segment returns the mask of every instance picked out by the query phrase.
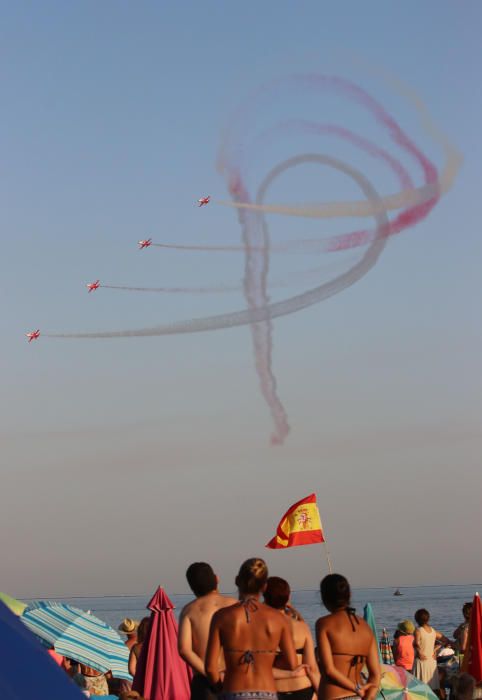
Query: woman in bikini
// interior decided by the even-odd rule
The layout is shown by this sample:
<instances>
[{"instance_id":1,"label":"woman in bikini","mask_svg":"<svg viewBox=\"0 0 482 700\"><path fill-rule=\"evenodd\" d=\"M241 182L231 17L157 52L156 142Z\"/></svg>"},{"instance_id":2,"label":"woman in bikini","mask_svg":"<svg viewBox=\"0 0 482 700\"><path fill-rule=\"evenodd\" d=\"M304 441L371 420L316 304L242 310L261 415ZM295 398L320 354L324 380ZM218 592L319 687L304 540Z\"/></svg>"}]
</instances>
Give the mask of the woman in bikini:
<instances>
[{"instance_id":1,"label":"woman in bikini","mask_svg":"<svg viewBox=\"0 0 482 700\"><path fill-rule=\"evenodd\" d=\"M355 610L350 605L351 593L349 584L346 578L337 574L330 574L323 579L320 586L322 601L330 614L319 619L316 624L316 637L322 678L318 696L322 700L340 700L344 698L363 698L367 700L373 700L377 694L380 682L380 665L376 640L368 624L356 614ZM366 664L368 672L368 678L365 683L361 671Z\"/></svg>"},{"instance_id":2,"label":"woman in bikini","mask_svg":"<svg viewBox=\"0 0 482 700\"><path fill-rule=\"evenodd\" d=\"M268 571L265 562L261 559L254 558L246 561L240 568L236 581L239 592L239 603L222 609L215 613L211 623L205 665L208 677L212 685L222 691L219 696L220 700L276 700L276 689L273 673L273 665L278 652L285 665L289 670L285 672L289 677L304 674L304 669L297 668L297 658L288 619L277 611L260 602L260 596L266 586ZM222 684L219 670L219 659L221 650L224 654L226 668Z\"/></svg>"},{"instance_id":3,"label":"woman in bikini","mask_svg":"<svg viewBox=\"0 0 482 700\"><path fill-rule=\"evenodd\" d=\"M310 628L299 613L290 605L290 587L287 581L278 577L269 577L263 596L266 604L275 609L288 618L296 650L298 661L306 666L306 675L295 678L277 678L278 658L275 662L274 672L279 700L313 700L316 696L320 682L320 675L315 656L313 640Z\"/></svg>"}]
</instances>

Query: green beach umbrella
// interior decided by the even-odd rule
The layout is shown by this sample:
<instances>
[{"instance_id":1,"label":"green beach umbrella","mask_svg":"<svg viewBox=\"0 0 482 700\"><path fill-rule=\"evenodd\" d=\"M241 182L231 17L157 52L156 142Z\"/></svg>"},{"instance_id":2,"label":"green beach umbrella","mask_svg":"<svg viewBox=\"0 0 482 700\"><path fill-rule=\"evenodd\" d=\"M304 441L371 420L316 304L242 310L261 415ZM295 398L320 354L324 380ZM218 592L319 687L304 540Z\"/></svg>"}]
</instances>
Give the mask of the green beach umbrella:
<instances>
[{"instance_id":1,"label":"green beach umbrella","mask_svg":"<svg viewBox=\"0 0 482 700\"><path fill-rule=\"evenodd\" d=\"M20 601L12 597L5 593L0 592L0 599L15 615L20 616L22 615L24 611L27 607L27 605Z\"/></svg>"},{"instance_id":2,"label":"green beach umbrella","mask_svg":"<svg viewBox=\"0 0 482 700\"><path fill-rule=\"evenodd\" d=\"M372 630L376 640L377 646L380 662L382 661L378 636L376 626L375 618L372 606L370 603L367 603L364 608L364 619Z\"/></svg>"}]
</instances>

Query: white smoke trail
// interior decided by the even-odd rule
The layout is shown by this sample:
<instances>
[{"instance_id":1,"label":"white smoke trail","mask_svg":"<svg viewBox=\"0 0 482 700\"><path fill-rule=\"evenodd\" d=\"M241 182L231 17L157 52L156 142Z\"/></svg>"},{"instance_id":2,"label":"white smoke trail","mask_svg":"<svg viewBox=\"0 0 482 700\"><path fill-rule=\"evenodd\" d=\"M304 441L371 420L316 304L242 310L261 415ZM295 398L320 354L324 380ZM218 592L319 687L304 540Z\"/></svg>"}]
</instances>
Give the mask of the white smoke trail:
<instances>
[{"instance_id":1,"label":"white smoke trail","mask_svg":"<svg viewBox=\"0 0 482 700\"><path fill-rule=\"evenodd\" d=\"M169 324L158 325L148 328L76 333L43 333L45 337L57 338L88 339L145 337L209 331L261 322L290 314L317 303L352 285L367 273L376 262L387 240L384 232L389 224L387 213L380 212L374 215L377 225L377 233L361 259L349 269L336 278L314 288L285 300L269 304L263 308L249 309L195 319L189 319ZM288 160L276 169L278 174L281 167L288 168L307 162L315 162L332 167L344 173L355 180L369 200L377 204L381 198L368 180L357 170L332 157L315 154L304 154ZM267 179L272 179L270 174Z\"/></svg>"}]
</instances>

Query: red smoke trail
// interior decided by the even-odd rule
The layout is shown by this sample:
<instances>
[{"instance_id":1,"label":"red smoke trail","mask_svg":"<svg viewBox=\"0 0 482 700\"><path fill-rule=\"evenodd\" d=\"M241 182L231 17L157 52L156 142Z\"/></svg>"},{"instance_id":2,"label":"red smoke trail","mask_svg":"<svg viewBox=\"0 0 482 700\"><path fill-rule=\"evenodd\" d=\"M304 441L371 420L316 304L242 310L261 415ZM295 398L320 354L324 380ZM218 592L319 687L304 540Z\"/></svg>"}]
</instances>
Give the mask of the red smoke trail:
<instances>
[{"instance_id":1,"label":"red smoke trail","mask_svg":"<svg viewBox=\"0 0 482 700\"><path fill-rule=\"evenodd\" d=\"M363 277L376 263L386 243L387 238L383 234L388 225L388 217L382 206L382 199L367 179L356 169L332 157L318 154L303 154L283 162L269 173L259 191L266 190L274 178L286 170L306 162L326 165L345 174L357 183L372 207L377 227L375 236L360 260L338 276L313 288L278 302L270 302L267 306L254 309L244 309L211 316L183 320L144 328L87 332L53 333L42 332L43 337L74 339L104 339L144 337L158 337L168 335L189 334L243 326L270 320L291 314L321 302L347 288Z\"/></svg>"},{"instance_id":2,"label":"red smoke trail","mask_svg":"<svg viewBox=\"0 0 482 700\"><path fill-rule=\"evenodd\" d=\"M408 190L413 188L413 182L408 172L399 161L385 150L375 145L366 139L345 128L334 125L325 125L302 120L291 120L271 129L269 133L262 135L266 138L278 131L298 129L307 133L335 135L357 147L374 157L384 161L397 176L403 189ZM250 247L251 252L269 253L293 253L336 252L366 245L376 235L374 230L363 229L322 239L306 239L287 241L279 243L272 243L269 249L255 245ZM433 197L428 201L413 206L395 217L384 234L388 236L399 233L423 220L437 203L439 197ZM227 245L151 244L159 247L190 251L221 252L245 252L245 246ZM416 148L412 153L422 166L426 176L425 184L432 184L436 182L437 172L434 167ZM390 125L392 129L394 122L392 118ZM394 128L399 129L397 124Z\"/></svg>"},{"instance_id":3,"label":"red smoke trail","mask_svg":"<svg viewBox=\"0 0 482 700\"><path fill-rule=\"evenodd\" d=\"M122 291L139 292L165 293L168 294L216 294L234 291L239 291L241 285L223 285L208 287L204 287L200 286L196 287L147 287L120 285L101 284L101 288L118 290Z\"/></svg>"},{"instance_id":4,"label":"red smoke trail","mask_svg":"<svg viewBox=\"0 0 482 700\"><path fill-rule=\"evenodd\" d=\"M362 138L352 134L352 143L384 162L396 173L402 188L399 193L381 197L363 174L352 167L332 157L316 153L303 154L287 159L272 169L263 181L254 200L250 198L238 157L252 145L235 133L234 145L225 142L219 160L220 170L225 172L229 190L236 201L226 203L237 208L241 226L243 246L239 246L246 254L244 285L247 308L217 315L188 319L147 328L85 333L42 334L47 337L96 338L145 337L200 332L250 324L252 330L257 370L263 395L268 403L275 425L272 442L282 442L289 429L286 413L277 394L276 382L272 369L272 322L274 318L294 313L338 293L363 277L376 263L389 236L419 221L429 213L441 194L451 186L460 164L460 159L446 139L438 134L421 102L412 96L408 96L422 118L427 132L442 145L446 158L446 167L439 182L436 169L381 106L361 89L345 80L331 77L310 75L293 77L276 85L315 88L329 88L350 98L367 109L388 132L393 141L415 160L422 170L425 184L417 189L410 186L410 178L396 159ZM282 301L270 302L268 292L269 253L276 250L276 246L270 246L268 227L263 215L268 212L314 218L374 216L376 231L365 230L334 236L323 243L318 240L276 244L295 250L298 245L326 246L323 250L343 250L362 245L368 245L361 259L336 277ZM264 204L265 194L276 178L289 169L306 163L315 163L334 168L356 181L365 196L365 200L327 203L312 208ZM228 252L238 248L230 246L186 246L156 244L160 247L203 251L207 250ZM340 127L324 126L306 122L315 131L330 128L332 134L346 139L349 133ZM390 224L387 214L389 210L399 212ZM263 87L263 99L270 91Z\"/></svg>"},{"instance_id":5,"label":"red smoke trail","mask_svg":"<svg viewBox=\"0 0 482 700\"><path fill-rule=\"evenodd\" d=\"M383 149L373 144L368 140L345 128L334 125L326 125L300 120L285 123L282 128L297 128L309 133L335 135L356 146L370 155L383 161L389 166L398 178L403 189L408 190L413 188L413 183L409 173L396 158ZM426 218L438 200L438 196L406 209L396 216L390 223L385 232L386 236L397 234ZM375 235L374 230L361 230L353 232L334 236L325 241L325 252L331 252L345 250L367 244ZM431 162L412 144L410 152L417 160L422 167L425 177L425 184L430 185L437 182L437 171ZM389 117L391 129L401 131L399 126ZM399 141L406 147L406 142L412 143L405 137Z\"/></svg>"},{"instance_id":6,"label":"red smoke trail","mask_svg":"<svg viewBox=\"0 0 482 700\"><path fill-rule=\"evenodd\" d=\"M241 281L240 283L231 285L205 286L167 287L152 287L112 284L100 284L101 288L123 291L168 294L220 294L243 291L244 287ZM306 281L309 278L319 279L321 273L327 268L332 269L331 265L326 264L305 270L299 271L287 276L285 279L278 279L270 282L270 288L284 288L292 286L294 282ZM244 246L241 250L245 251Z\"/></svg>"},{"instance_id":7,"label":"red smoke trail","mask_svg":"<svg viewBox=\"0 0 482 700\"><path fill-rule=\"evenodd\" d=\"M218 159L220 170L226 170L228 178L228 188L238 209L238 217L241 225L243 242L246 249L245 278L245 294L249 311L268 307L269 233L263 215L263 205L259 203L264 199L264 193L269 184L260 188L262 192L253 207L242 179L240 163L230 162L224 151ZM403 132L393 118L372 98L364 91L353 84L338 78L327 78L323 76L299 76L294 80L302 84L306 81L310 87L329 87L350 97L363 106L388 130L392 139L421 165L427 185L437 182L437 171L432 164ZM254 345L255 362L262 393L270 409L275 428L271 441L276 444L281 444L289 431L286 412L278 396L276 381L272 368L272 324L269 318L263 323L256 323L251 326ZM387 163L398 177L402 188L409 189L413 185L410 176L400 163L389 154L366 140L341 127L330 125L325 126L312 123L295 122L295 126L321 133L332 133ZM393 231L414 223L427 214L437 201L437 196L428 201L421 202L398 215L394 222ZM355 241L357 245L365 244L368 232L357 232L337 243L337 250L352 246ZM386 238L391 232L388 218L381 234ZM243 143L239 142L232 153L243 153ZM276 177L275 170L270 182Z\"/></svg>"}]
</instances>

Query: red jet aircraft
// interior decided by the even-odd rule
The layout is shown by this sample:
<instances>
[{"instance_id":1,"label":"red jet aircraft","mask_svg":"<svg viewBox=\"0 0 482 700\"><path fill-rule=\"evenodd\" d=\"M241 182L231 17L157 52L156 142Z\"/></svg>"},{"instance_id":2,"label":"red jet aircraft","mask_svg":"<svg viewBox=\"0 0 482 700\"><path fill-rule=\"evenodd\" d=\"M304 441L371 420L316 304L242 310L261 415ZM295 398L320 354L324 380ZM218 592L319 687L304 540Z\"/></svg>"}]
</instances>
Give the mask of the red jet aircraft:
<instances>
[{"instance_id":1,"label":"red jet aircraft","mask_svg":"<svg viewBox=\"0 0 482 700\"><path fill-rule=\"evenodd\" d=\"M87 287L89 293L98 289L100 285L100 280L96 280L95 282L90 283L85 286Z\"/></svg>"},{"instance_id":2,"label":"red jet aircraft","mask_svg":"<svg viewBox=\"0 0 482 700\"><path fill-rule=\"evenodd\" d=\"M148 247L152 245L152 239L150 238L148 239L138 241L139 249L147 248Z\"/></svg>"},{"instance_id":3,"label":"red jet aircraft","mask_svg":"<svg viewBox=\"0 0 482 700\"><path fill-rule=\"evenodd\" d=\"M25 334L28 339L29 344L32 340L38 339L40 334L40 330L38 329L35 331L33 331Z\"/></svg>"},{"instance_id":4,"label":"red jet aircraft","mask_svg":"<svg viewBox=\"0 0 482 700\"><path fill-rule=\"evenodd\" d=\"M208 204L210 201L210 196L206 196L199 199L198 200L198 206L201 207Z\"/></svg>"}]
</instances>

